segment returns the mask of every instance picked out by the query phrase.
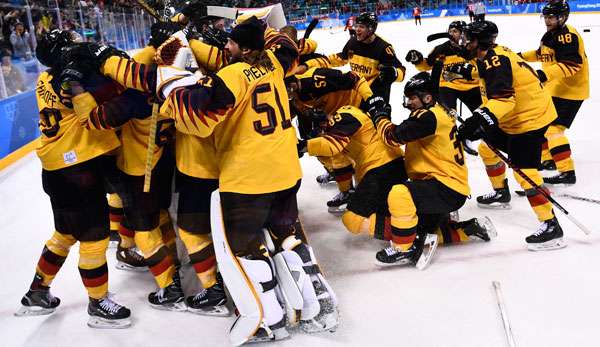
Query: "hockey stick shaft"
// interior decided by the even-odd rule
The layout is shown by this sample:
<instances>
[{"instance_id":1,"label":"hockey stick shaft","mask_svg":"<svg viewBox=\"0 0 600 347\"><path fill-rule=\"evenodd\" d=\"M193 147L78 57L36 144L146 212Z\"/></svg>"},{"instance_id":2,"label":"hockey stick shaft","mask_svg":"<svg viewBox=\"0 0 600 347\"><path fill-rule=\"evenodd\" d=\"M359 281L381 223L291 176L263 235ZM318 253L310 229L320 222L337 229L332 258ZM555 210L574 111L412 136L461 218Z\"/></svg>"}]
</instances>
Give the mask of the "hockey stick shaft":
<instances>
[{"instance_id":1,"label":"hockey stick shaft","mask_svg":"<svg viewBox=\"0 0 600 347\"><path fill-rule=\"evenodd\" d=\"M153 8L143 0L134 0L135 3L158 21L164 21L154 8Z\"/></svg>"},{"instance_id":2,"label":"hockey stick shaft","mask_svg":"<svg viewBox=\"0 0 600 347\"><path fill-rule=\"evenodd\" d=\"M315 28L318 24L319 20L316 18L315 17L309 24L305 32L303 37L305 40L309 38L310 35Z\"/></svg>"},{"instance_id":3,"label":"hockey stick shaft","mask_svg":"<svg viewBox=\"0 0 600 347\"><path fill-rule=\"evenodd\" d=\"M427 42L429 42L440 39L445 39L443 38L449 39L451 36L446 32L441 32L443 33L438 33L432 34L427 36Z\"/></svg>"},{"instance_id":4,"label":"hockey stick shaft","mask_svg":"<svg viewBox=\"0 0 600 347\"><path fill-rule=\"evenodd\" d=\"M572 222L581 230L587 235L588 235L592 232L574 217L560 204L553 198L551 196L549 192L537 184L519 168L514 166L507 156L506 156L498 150L486 142L487 146L503 161L515 172L521 177L529 184L539 193L545 197L549 201L558 209ZM464 123L464 121L461 117L457 115L455 111L446 107L445 107L449 112L454 113L455 117L462 123Z\"/></svg>"},{"instance_id":5,"label":"hockey stick shaft","mask_svg":"<svg viewBox=\"0 0 600 347\"><path fill-rule=\"evenodd\" d=\"M498 281L493 281L492 283L494 290L497 304L499 308L507 341L509 347L514 347L516 346L514 338L507 311L505 306L500 284Z\"/></svg>"},{"instance_id":6,"label":"hockey stick shaft","mask_svg":"<svg viewBox=\"0 0 600 347\"><path fill-rule=\"evenodd\" d=\"M560 193L562 194L557 194L557 196L562 197L571 198L571 199L583 201L598 204L600 204L600 200L596 199L589 198L575 195L567 193Z\"/></svg>"},{"instance_id":7,"label":"hockey stick shaft","mask_svg":"<svg viewBox=\"0 0 600 347\"><path fill-rule=\"evenodd\" d=\"M156 138L157 126L159 110L159 106L157 103L153 103L152 112L150 123L147 146L146 159L144 175L144 181L143 192L148 193L150 190L153 165L154 153L156 149Z\"/></svg>"}]
</instances>

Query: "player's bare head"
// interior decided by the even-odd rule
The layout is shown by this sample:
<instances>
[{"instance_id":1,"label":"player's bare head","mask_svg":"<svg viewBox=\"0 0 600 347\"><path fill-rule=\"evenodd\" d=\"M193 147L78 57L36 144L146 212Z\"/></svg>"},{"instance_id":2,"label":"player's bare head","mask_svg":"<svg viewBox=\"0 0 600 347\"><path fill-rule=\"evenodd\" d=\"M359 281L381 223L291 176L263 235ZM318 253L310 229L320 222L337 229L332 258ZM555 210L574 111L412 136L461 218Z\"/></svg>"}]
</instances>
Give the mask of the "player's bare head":
<instances>
[{"instance_id":1,"label":"player's bare head","mask_svg":"<svg viewBox=\"0 0 600 347\"><path fill-rule=\"evenodd\" d=\"M373 13L367 13L367 12L359 15L356 19L356 23L354 28L356 33L356 39L359 41L364 41L370 39L375 32L378 24L378 20L377 16Z\"/></svg>"},{"instance_id":2,"label":"player's bare head","mask_svg":"<svg viewBox=\"0 0 600 347\"><path fill-rule=\"evenodd\" d=\"M424 108L430 107L434 105L436 100L435 96L436 92L435 87L428 72L420 72L411 78L406 84L404 90L404 101L403 106L413 111Z\"/></svg>"},{"instance_id":3,"label":"player's bare head","mask_svg":"<svg viewBox=\"0 0 600 347\"><path fill-rule=\"evenodd\" d=\"M242 60L243 57L254 51L263 52L265 44L264 36L265 26L260 20L254 16L241 23L235 26L235 27L231 32L228 42L225 47L231 54L231 59L233 62Z\"/></svg>"},{"instance_id":4,"label":"player's bare head","mask_svg":"<svg viewBox=\"0 0 600 347\"><path fill-rule=\"evenodd\" d=\"M463 21L454 21L452 22L451 22L448 28L448 34L450 35L450 39L455 43L459 43L462 33L467 24Z\"/></svg>"},{"instance_id":5,"label":"player's bare head","mask_svg":"<svg viewBox=\"0 0 600 347\"><path fill-rule=\"evenodd\" d=\"M564 26L569 16L570 12L570 7L566 0L551 0L546 4L542 10L542 14L548 31L552 31L560 28Z\"/></svg>"},{"instance_id":6,"label":"player's bare head","mask_svg":"<svg viewBox=\"0 0 600 347\"><path fill-rule=\"evenodd\" d=\"M473 59L481 52L486 51L493 47L495 44L496 39L498 35L498 28L495 23L488 21L477 21L469 24L465 26L461 40L461 46L463 46L463 51L460 55L467 59Z\"/></svg>"},{"instance_id":7,"label":"player's bare head","mask_svg":"<svg viewBox=\"0 0 600 347\"><path fill-rule=\"evenodd\" d=\"M297 30L294 26L288 25L283 27L278 31L281 33L287 36L293 41L297 43L298 42L297 35Z\"/></svg>"}]
</instances>

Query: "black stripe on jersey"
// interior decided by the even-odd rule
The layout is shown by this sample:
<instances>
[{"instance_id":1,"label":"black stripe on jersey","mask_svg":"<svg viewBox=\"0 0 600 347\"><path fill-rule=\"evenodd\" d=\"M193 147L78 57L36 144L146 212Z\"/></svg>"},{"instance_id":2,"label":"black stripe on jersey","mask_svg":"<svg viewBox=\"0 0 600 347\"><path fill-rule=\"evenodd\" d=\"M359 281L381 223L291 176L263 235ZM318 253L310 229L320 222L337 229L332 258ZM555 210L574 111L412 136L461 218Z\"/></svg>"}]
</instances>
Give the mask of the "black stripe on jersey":
<instances>
[{"instance_id":1,"label":"black stripe on jersey","mask_svg":"<svg viewBox=\"0 0 600 347\"><path fill-rule=\"evenodd\" d=\"M360 121L353 116L352 114L348 113L338 113L337 115L341 116L341 119L330 126L326 129L326 133L332 135L336 136L349 137L355 134L359 130L362 125Z\"/></svg>"},{"instance_id":2,"label":"black stripe on jersey","mask_svg":"<svg viewBox=\"0 0 600 347\"><path fill-rule=\"evenodd\" d=\"M352 72L343 73L340 70L327 68L316 68L312 76L299 79L300 87L298 91L301 100L305 101L318 98L327 94L330 93L342 90L348 90L352 89L360 78L359 76Z\"/></svg>"},{"instance_id":3,"label":"black stripe on jersey","mask_svg":"<svg viewBox=\"0 0 600 347\"><path fill-rule=\"evenodd\" d=\"M429 66L433 66L436 60L443 59L447 56L458 55L460 51L459 47L454 46L450 40L446 41L446 42L435 47L427 57L426 61Z\"/></svg>"},{"instance_id":4,"label":"black stripe on jersey","mask_svg":"<svg viewBox=\"0 0 600 347\"><path fill-rule=\"evenodd\" d=\"M546 33L542 38L542 43L546 46L553 49L555 54L555 58L557 62L561 62L567 64L569 63L574 65L583 63L583 57L580 56L579 51L579 37L576 33L568 31L570 30L566 26L561 29L556 31ZM565 34L571 34L571 39L569 40L565 38ZM563 38L559 40L562 35Z\"/></svg>"},{"instance_id":5,"label":"black stripe on jersey","mask_svg":"<svg viewBox=\"0 0 600 347\"><path fill-rule=\"evenodd\" d=\"M351 38L344 47L341 53L337 53L339 57L347 61L354 54L364 57L376 60L382 65L398 67L398 68L403 67L402 65L396 56L392 46L377 35L375 39L372 43L367 44L359 41L354 37Z\"/></svg>"},{"instance_id":6,"label":"black stripe on jersey","mask_svg":"<svg viewBox=\"0 0 600 347\"><path fill-rule=\"evenodd\" d=\"M280 34L276 35L268 38L264 48L269 49L273 52L286 73L293 67L294 67L299 58L299 53L297 45L290 39L286 35Z\"/></svg>"},{"instance_id":7,"label":"black stripe on jersey","mask_svg":"<svg viewBox=\"0 0 600 347\"><path fill-rule=\"evenodd\" d=\"M433 112L426 110L417 110L412 112L408 119L407 119L394 128L394 141L402 143L406 143L428 137L435 134L437 126L437 120Z\"/></svg>"},{"instance_id":8,"label":"black stripe on jersey","mask_svg":"<svg viewBox=\"0 0 600 347\"><path fill-rule=\"evenodd\" d=\"M513 86L513 80L512 69L510 60L507 56L497 55L493 50L489 50L483 61L478 61L477 63L480 76L485 81L486 93L488 99L493 99L508 98L514 96L515 92Z\"/></svg>"}]
</instances>

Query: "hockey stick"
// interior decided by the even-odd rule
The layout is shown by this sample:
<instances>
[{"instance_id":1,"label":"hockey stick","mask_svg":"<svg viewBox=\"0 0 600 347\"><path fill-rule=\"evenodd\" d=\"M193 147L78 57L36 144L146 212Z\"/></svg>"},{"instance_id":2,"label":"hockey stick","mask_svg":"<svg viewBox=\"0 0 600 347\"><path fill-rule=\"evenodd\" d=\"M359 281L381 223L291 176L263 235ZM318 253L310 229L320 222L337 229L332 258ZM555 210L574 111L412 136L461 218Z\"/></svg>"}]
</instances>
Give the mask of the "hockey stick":
<instances>
[{"instance_id":1,"label":"hockey stick","mask_svg":"<svg viewBox=\"0 0 600 347\"><path fill-rule=\"evenodd\" d=\"M154 103L152 109L152 114L150 120L150 124L148 138L147 147L145 168L144 175L144 181L143 192L148 193L150 189L152 170L153 159L156 148L156 141L157 123L159 111L159 104Z\"/></svg>"},{"instance_id":2,"label":"hockey stick","mask_svg":"<svg viewBox=\"0 0 600 347\"><path fill-rule=\"evenodd\" d=\"M161 17L156 10L152 7L144 0L134 0L135 3L158 21L164 21L164 18Z\"/></svg>"},{"instance_id":3,"label":"hockey stick","mask_svg":"<svg viewBox=\"0 0 600 347\"><path fill-rule=\"evenodd\" d=\"M600 204L600 200L591 198L584 197L576 195L569 193L561 193L559 194L555 194L555 196L569 198L576 200L588 202L596 204ZM514 191L518 196L522 197L526 196L525 192L521 190Z\"/></svg>"},{"instance_id":4,"label":"hockey stick","mask_svg":"<svg viewBox=\"0 0 600 347\"><path fill-rule=\"evenodd\" d=\"M508 344L509 347L514 347L516 346L511 327L506 308L504 304L504 300L501 289L500 283L497 281L493 281L492 283L494 290L497 304L499 308L504 329Z\"/></svg>"},{"instance_id":5,"label":"hockey stick","mask_svg":"<svg viewBox=\"0 0 600 347\"><path fill-rule=\"evenodd\" d=\"M427 36L427 42L429 42L440 39L450 39L451 37L448 32L443 32L441 33L437 33Z\"/></svg>"},{"instance_id":6,"label":"hockey stick","mask_svg":"<svg viewBox=\"0 0 600 347\"><path fill-rule=\"evenodd\" d=\"M503 154L498 150L486 142L486 143L491 150L515 172L520 176L528 183L539 193L542 195L549 201L558 209L572 222L581 230L587 235L588 235L592 232L574 217L561 205L553 198L551 196L547 191L537 184L519 168L515 167L509 159L508 157ZM455 110L450 109L445 106L441 104L439 104L443 107L452 115L458 120L462 123L465 121L457 114Z\"/></svg>"},{"instance_id":7,"label":"hockey stick","mask_svg":"<svg viewBox=\"0 0 600 347\"><path fill-rule=\"evenodd\" d=\"M303 38L304 40L308 39L310 35L317 25L318 25L319 21L317 18L313 18L315 19L312 19L307 28L304 34Z\"/></svg>"}]
</instances>

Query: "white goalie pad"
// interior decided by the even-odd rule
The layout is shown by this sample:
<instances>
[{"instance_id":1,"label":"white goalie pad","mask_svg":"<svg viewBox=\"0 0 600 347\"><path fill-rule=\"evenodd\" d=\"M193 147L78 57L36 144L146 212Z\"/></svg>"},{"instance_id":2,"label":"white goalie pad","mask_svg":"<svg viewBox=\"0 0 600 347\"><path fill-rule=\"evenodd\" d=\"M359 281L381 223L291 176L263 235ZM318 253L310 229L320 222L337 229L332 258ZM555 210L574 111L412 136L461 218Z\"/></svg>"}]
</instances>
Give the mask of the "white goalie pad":
<instances>
[{"instance_id":1,"label":"white goalie pad","mask_svg":"<svg viewBox=\"0 0 600 347\"><path fill-rule=\"evenodd\" d=\"M238 14L238 9L234 8L219 6L207 6L207 14L208 16L212 16L229 19L235 20Z\"/></svg>"},{"instance_id":2,"label":"white goalie pad","mask_svg":"<svg viewBox=\"0 0 600 347\"><path fill-rule=\"evenodd\" d=\"M183 87L196 84L204 76L198 71L195 73L169 66L159 66L157 69L157 94L166 99L175 88Z\"/></svg>"},{"instance_id":3,"label":"white goalie pad","mask_svg":"<svg viewBox=\"0 0 600 347\"><path fill-rule=\"evenodd\" d=\"M210 212L212 236L216 257L220 272L227 287L236 305L239 315L231 329L230 334L230 341L232 345L238 346L248 341L256 332L260 328L263 318L262 305L243 269L232 252L226 239L222 217L220 198L218 189L211 194L211 212Z\"/></svg>"},{"instance_id":4,"label":"white goalie pad","mask_svg":"<svg viewBox=\"0 0 600 347\"><path fill-rule=\"evenodd\" d=\"M276 4L260 8L238 8L238 16L236 20L236 24L238 24L255 15L259 20L260 19L267 23L268 26L277 30L278 30L287 25L287 23L281 2Z\"/></svg>"}]
</instances>

